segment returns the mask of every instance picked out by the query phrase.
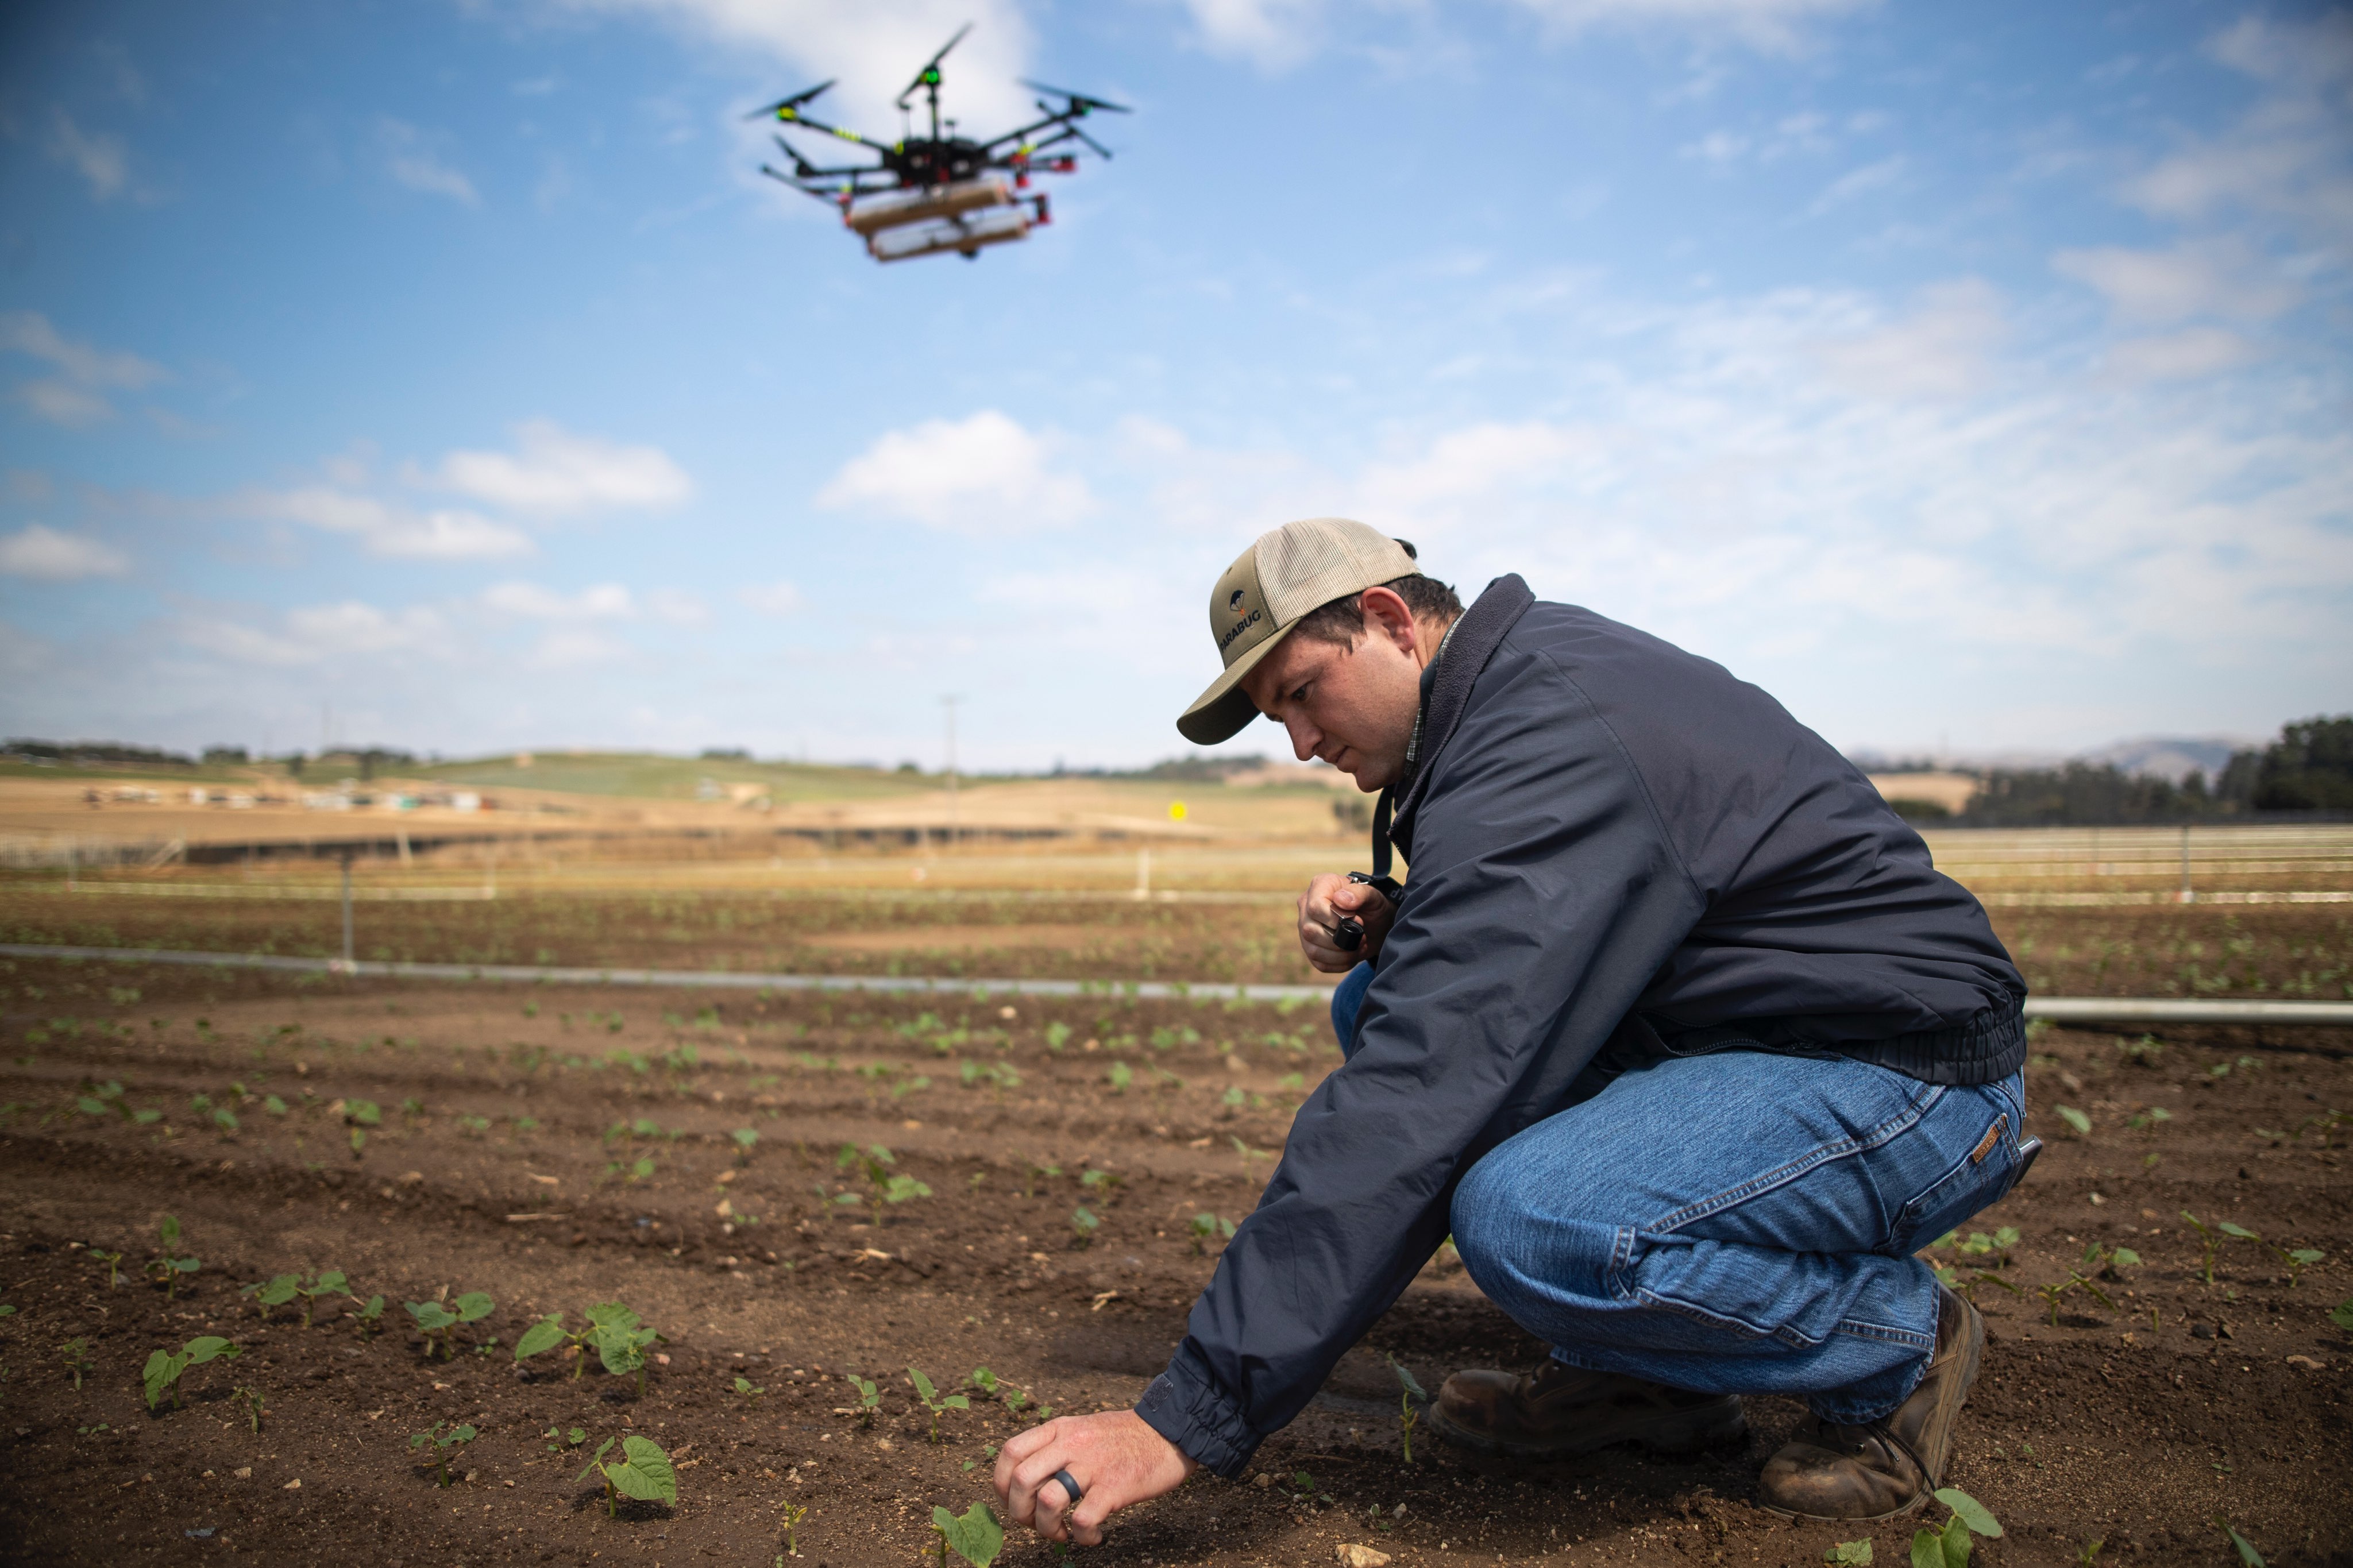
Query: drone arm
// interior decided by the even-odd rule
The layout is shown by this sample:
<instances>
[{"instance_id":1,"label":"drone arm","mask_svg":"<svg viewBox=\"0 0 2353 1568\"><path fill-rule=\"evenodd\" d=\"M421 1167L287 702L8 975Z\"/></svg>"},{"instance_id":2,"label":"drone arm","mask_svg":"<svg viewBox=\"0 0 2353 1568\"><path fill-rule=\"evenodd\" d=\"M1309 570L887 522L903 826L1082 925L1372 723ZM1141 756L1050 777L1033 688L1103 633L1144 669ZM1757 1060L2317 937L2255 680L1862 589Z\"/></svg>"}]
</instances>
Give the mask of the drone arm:
<instances>
[{"instance_id":1,"label":"drone arm","mask_svg":"<svg viewBox=\"0 0 2353 1568\"><path fill-rule=\"evenodd\" d=\"M832 135L856 144L881 151L886 150L883 144L871 141L855 132L819 121L788 108L777 110L777 118L784 122Z\"/></svg>"}]
</instances>

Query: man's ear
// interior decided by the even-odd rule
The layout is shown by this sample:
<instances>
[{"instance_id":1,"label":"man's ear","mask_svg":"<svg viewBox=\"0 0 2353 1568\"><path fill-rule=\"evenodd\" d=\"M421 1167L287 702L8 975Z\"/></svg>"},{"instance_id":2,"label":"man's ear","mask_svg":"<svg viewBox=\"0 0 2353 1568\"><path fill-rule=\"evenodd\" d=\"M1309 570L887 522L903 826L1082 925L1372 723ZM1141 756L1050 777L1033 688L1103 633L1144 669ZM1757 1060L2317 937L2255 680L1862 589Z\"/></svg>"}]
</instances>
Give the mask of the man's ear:
<instances>
[{"instance_id":1,"label":"man's ear","mask_svg":"<svg viewBox=\"0 0 2353 1568\"><path fill-rule=\"evenodd\" d=\"M1358 604L1368 632L1386 637L1402 651L1411 651L1419 641L1419 631L1411 609L1395 591L1384 586L1376 586L1363 591Z\"/></svg>"}]
</instances>

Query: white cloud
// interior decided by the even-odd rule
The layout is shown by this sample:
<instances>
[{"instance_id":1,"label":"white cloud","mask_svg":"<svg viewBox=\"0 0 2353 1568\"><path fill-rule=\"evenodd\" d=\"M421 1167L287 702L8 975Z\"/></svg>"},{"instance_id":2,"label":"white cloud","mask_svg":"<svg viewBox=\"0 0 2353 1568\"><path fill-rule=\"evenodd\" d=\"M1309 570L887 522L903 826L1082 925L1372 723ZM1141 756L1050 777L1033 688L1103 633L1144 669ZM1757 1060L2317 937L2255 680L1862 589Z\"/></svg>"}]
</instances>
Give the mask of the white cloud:
<instances>
[{"instance_id":1,"label":"white cloud","mask_svg":"<svg viewBox=\"0 0 2353 1568\"><path fill-rule=\"evenodd\" d=\"M1981 279L1966 279L1925 289L1920 308L1908 316L1865 331L1825 339L1814 345L1814 356L1834 383L1866 396L1894 398L1955 398L1976 392L1988 379L1989 353L2004 339L2007 330L2000 296Z\"/></svg>"},{"instance_id":2,"label":"white cloud","mask_svg":"<svg viewBox=\"0 0 2353 1568\"><path fill-rule=\"evenodd\" d=\"M243 663L294 668L352 658L394 654L433 655L447 651L447 628L441 617L430 608L417 605L393 613L356 600L289 610L278 629L266 629L223 618L192 617L180 624L179 637L191 647Z\"/></svg>"},{"instance_id":3,"label":"white cloud","mask_svg":"<svg viewBox=\"0 0 2353 1568\"><path fill-rule=\"evenodd\" d=\"M516 427L516 452L451 451L427 481L496 506L546 518L567 517L605 510L668 508L685 501L694 492L691 479L666 453L652 446L626 446L570 433L549 420L530 420Z\"/></svg>"},{"instance_id":4,"label":"white cloud","mask_svg":"<svg viewBox=\"0 0 2353 1568\"><path fill-rule=\"evenodd\" d=\"M2227 239L2186 242L2165 251L2110 247L2061 250L2052 259L2053 268L2102 292L2120 316L2132 321L2166 322L2202 316L2226 316L2267 321L2293 308L2304 298L2302 289L2271 270L2243 241Z\"/></svg>"},{"instance_id":5,"label":"white cloud","mask_svg":"<svg viewBox=\"0 0 2353 1568\"><path fill-rule=\"evenodd\" d=\"M1205 47L1214 54L1248 60L1263 69L1275 70L1295 64L1314 51L1320 38L1324 0L1185 0L1185 5Z\"/></svg>"},{"instance_id":6,"label":"white cloud","mask_svg":"<svg viewBox=\"0 0 2353 1568\"><path fill-rule=\"evenodd\" d=\"M1094 510L1094 500L1082 478L1052 470L1052 444L996 410L984 410L960 421L935 420L886 434L841 468L816 498L820 507L855 510L976 536L1015 533L1076 521Z\"/></svg>"},{"instance_id":7,"label":"white cloud","mask_svg":"<svg viewBox=\"0 0 2353 1568\"><path fill-rule=\"evenodd\" d=\"M744 586L738 591L738 599L760 615L781 617L796 614L804 606L804 595L792 581L780 579L775 582Z\"/></svg>"},{"instance_id":8,"label":"white cloud","mask_svg":"<svg viewBox=\"0 0 2353 1568\"><path fill-rule=\"evenodd\" d=\"M723 46L732 56L750 47L794 75L779 82L778 96L837 77L840 83L824 102L834 110L823 117L881 135L895 132L894 100L925 62L965 22L975 25L946 62L943 110L974 127L1028 111L1031 97L1016 80L1026 72L1031 36L1017 0L896 0L889 5L849 5L835 0L559 0L575 11L646 16Z\"/></svg>"},{"instance_id":9,"label":"white cloud","mask_svg":"<svg viewBox=\"0 0 2353 1568\"><path fill-rule=\"evenodd\" d=\"M129 176L127 147L120 136L86 132L61 109L55 110L47 146L52 159L78 173L89 184L95 199L107 201L124 191Z\"/></svg>"},{"instance_id":10,"label":"white cloud","mask_svg":"<svg viewBox=\"0 0 2353 1568\"><path fill-rule=\"evenodd\" d=\"M569 596L538 584L519 581L498 584L483 592L481 603L496 614L513 618L579 622L635 619L639 612L634 597L627 586L617 584L595 584Z\"/></svg>"},{"instance_id":11,"label":"white cloud","mask_svg":"<svg viewBox=\"0 0 2353 1568\"><path fill-rule=\"evenodd\" d=\"M2111 345L2104 359L2104 368L2116 376L2133 382L2195 379L2241 366L2259 356L2257 346L2240 334L2221 328L2197 327L2168 334L2126 339Z\"/></svg>"},{"instance_id":12,"label":"white cloud","mask_svg":"<svg viewBox=\"0 0 2353 1568\"><path fill-rule=\"evenodd\" d=\"M416 127L388 117L379 122L379 141L385 158L385 168L397 184L420 193L445 196L470 208L480 205L480 196L470 177L443 161L429 144L427 137Z\"/></svg>"},{"instance_id":13,"label":"white cloud","mask_svg":"<svg viewBox=\"0 0 2353 1568\"><path fill-rule=\"evenodd\" d=\"M1607 26L1671 29L1708 41L1723 38L1773 51L1789 50L1803 42L1806 24L1869 8L1875 0L1516 0L1521 6L1566 34Z\"/></svg>"},{"instance_id":14,"label":"white cloud","mask_svg":"<svg viewBox=\"0 0 2353 1568\"><path fill-rule=\"evenodd\" d=\"M450 509L419 510L332 486L311 486L283 491L249 491L226 504L228 510L297 523L357 538L371 553L389 558L449 561L499 559L533 553L537 547L528 533L473 512Z\"/></svg>"},{"instance_id":15,"label":"white cloud","mask_svg":"<svg viewBox=\"0 0 2353 1568\"><path fill-rule=\"evenodd\" d=\"M167 377L162 366L126 351L108 351L63 336L45 316L30 311L0 312L0 349L47 362L60 374L53 377L20 384L13 395L39 416L68 426L86 426L111 417L116 410L103 394L111 390L138 390Z\"/></svg>"},{"instance_id":16,"label":"white cloud","mask_svg":"<svg viewBox=\"0 0 2353 1568\"><path fill-rule=\"evenodd\" d=\"M647 595L647 611L654 618L675 626L695 627L707 625L712 617L707 605L697 595L684 590L673 588L656 588Z\"/></svg>"},{"instance_id":17,"label":"white cloud","mask_svg":"<svg viewBox=\"0 0 2353 1568\"><path fill-rule=\"evenodd\" d=\"M2167 217L2197 218L2232 208L2276 219L2341 253L2353 247L2353 142L2344 131L2353 107L2353 12L2334 9L2306 22L2247 16L2210 40L2210 51L2221 63L2265 83L2265 90L2240 121L2217 136L2192 136L2126 184L2125 199L2146 211Z\"/></svg>"},{"instance_id":18,"label":"white cloud","mask_svg":"<svg viewBox=\"0 0 2353 1568\"><path fill-rule=\"evenodd\" d=\"M1859 196L1894 184L1906 167L1906 159L1899 153L1855 169L1826 186L1808 209L1812 215L1819 216Z\"/></svg>"},{"instance_id":19,"label":"white cloud","mask_svg":"<svg viewBox=\"0 0 2353 1568\"><path fill-rule=\"evenodd\" d=\"M31 523L15 534L0 537L0 574L43 581L60 582L97 576L120 575L129 569L129 559L122 552L98 541L56 531L38 523Z\"/></svg>"}]
</instances>

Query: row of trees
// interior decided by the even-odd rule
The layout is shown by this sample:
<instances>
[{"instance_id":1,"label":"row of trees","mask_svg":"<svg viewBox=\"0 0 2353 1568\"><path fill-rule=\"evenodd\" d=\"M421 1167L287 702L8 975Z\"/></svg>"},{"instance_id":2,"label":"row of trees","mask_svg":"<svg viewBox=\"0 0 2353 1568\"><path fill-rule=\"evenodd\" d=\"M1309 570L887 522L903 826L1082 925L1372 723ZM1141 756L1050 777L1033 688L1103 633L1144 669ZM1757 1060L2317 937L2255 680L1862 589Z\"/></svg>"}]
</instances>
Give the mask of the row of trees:
<instances>
[{"instance_id":1,"label":"row of trees","mask_svg":"<svg viewBox=\"0 0 2353 1568\"><path fill-rule=\"evenodd\" d=\"M2072 763L2057 769L1994 770L1960 816L1947 819L1955 826L2003 826L2186 823L2246 817L2258 813L2353 812L2353 715L2316 718L2284 726L2278 740L2261 749L2238 752L2212 782L2195 770L2178 784L2163 777L2128 773L2115 766ZM1936 815L1908 810L1908 816Z\"/></svg>"}]
</instances>

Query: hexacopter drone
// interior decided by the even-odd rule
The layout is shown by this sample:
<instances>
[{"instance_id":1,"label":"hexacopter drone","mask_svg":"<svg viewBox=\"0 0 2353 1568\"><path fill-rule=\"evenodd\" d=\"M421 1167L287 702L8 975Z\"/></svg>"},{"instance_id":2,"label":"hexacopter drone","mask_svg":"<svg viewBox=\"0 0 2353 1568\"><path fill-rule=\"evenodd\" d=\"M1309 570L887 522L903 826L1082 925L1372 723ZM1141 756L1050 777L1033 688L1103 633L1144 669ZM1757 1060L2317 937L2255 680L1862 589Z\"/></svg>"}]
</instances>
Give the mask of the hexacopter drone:
<instances>
[{"instance_id":1,"label":"hexacopter drone","mask_svg":"<svg viewBox=\"0 0 2353 1568\"><path fill-rule=\"evenodd\" d=\"M762 173L839 208L846 226L865 238L870 254L883 263L952 250L974 259L982 247L1025 239L1031 228L1051 221L1044 193L1027 194L1031 174L1073 174L1078 160L1072 152L1040 157L1046 150L1075 141L1108 160L1113 154L1075 124L1094 110L1132 112L1107 100L1026 80L1021 84L1063 102L1059 110L1043 98L1036 102L1043 119L984 142L955 135L955 121L940 119L941 62L972 27L968 22L926 64L895 101L903 115L912 113L910 100L919 89L926 94L931 133L886 143L807 117L800 109L835 85L835 79L767 106L746 118L774 117L783 123L834 136L877 153L877 164L833 168L813 166L779 134L775 139L794 167L789 174L763 164Z\"/></svg>"}]
</instances>

